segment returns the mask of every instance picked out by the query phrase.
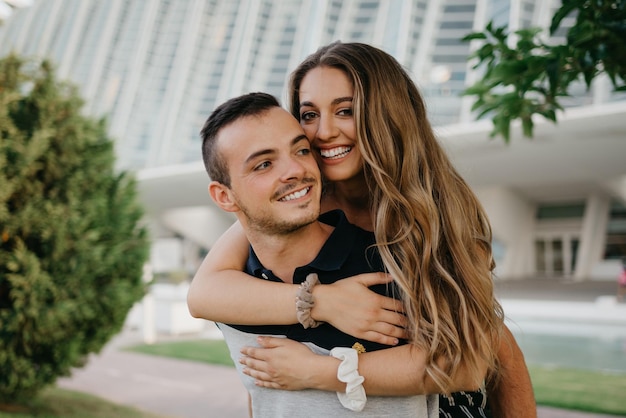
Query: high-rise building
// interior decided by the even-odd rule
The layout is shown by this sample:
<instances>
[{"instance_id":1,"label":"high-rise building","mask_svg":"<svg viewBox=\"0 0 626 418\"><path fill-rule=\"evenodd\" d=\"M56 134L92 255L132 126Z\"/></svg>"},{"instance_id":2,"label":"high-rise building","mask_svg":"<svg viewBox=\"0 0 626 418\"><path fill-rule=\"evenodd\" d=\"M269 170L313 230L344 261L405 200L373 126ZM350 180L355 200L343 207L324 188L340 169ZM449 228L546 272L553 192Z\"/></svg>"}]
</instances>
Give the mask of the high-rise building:
<instances>
[{"instance_id":1,"label":"high-rise building","mask_svg":"<svg viewBox=\"0 0 626 418\"><path fill-rule=\"evenodd\" d=\"M616 168L616 153L626 154L624 130L618 121L626 116L624 95L612 93L610 83L601 77L588 92L582 83L574 88L575 95L565 104L575 110L556 127L537 126L537 139L508 146L487 137L490 129L484 122L474 122L470 99L459 94L480 76L467 61L474 44L461 41L466 34L483 28L490 21L513 30L531 26L547 27L561 0L80 0L34 0L28 8L16 9L0 26L0 56L14 51L24 55L49 58L57 65L59 76L78 85L91 115L106 116L116 144L119 168L138 170L145 194L162 225L208 248L216 234L201 232L209 240L196 237L173 213L181 207L209 204L203 188L191 190L189 185L207 183L200 162L198 131L213 108L227 98L251 91L265 91L282 98L288 74L303 58L320 46L336 40L367 42L388 51L404 65L425 95L431 119L461 170L478 192L494 223L494 240L503 276L564 275L586 278L603 269L605 259L626 254L626 169ZM231 220L213 212L210 223L228 224ZM596 135L594 145L573 137ZM563 41L564 30L546 42ZM159 185L159 199L152 191ZM582 164L576 172L572 164ZM564 28L573 21L565 19Z\"/></svg>"}]
</instances>

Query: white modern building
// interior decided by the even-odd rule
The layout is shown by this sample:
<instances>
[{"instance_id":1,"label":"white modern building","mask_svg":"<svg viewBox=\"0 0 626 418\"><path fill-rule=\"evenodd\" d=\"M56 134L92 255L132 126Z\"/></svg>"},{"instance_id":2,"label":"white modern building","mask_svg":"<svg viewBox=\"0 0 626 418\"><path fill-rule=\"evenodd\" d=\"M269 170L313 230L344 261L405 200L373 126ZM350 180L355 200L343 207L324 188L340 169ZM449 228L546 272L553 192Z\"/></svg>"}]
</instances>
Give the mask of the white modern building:
<instances>
[{"instance_id":1,"label":"white modern building","mask_svg":"<svg viewBox=\"0 0 626 418\"><path fill-rule=\"evenodd\" d=\"M547 26L560 0L76 0L33 0L29 7L14 10L0 26L0 57L14 51L28 56L47 57L57 64L59 76L77 84L87 102L86 111L95 116L106 116L116 144L120 169L135 169L149 214L155 240L153 255L155 271L194 271L199 259L234 219L213 206L205 190L209 181L201 163L199 129L213 108L228 98L248 91L265 91L283 98L287 75L303 58L319 46L335 40L367 42L390 52L407 68L426 96L430 115L443 145L480 197L492 221L499 276L503 278L553 277L583 280L614 277L621 257L626 253L626 95L613 94L608 80L599 78L588 93L581 84L556 125L538 120L534 140L523 139L516 128L509 146L499 139L489 139L490 120L475 122L470 110L471 98L460 98L460 92L478 77L466 60L474 45L459 40L473 30L480 30L491 20L512 30L530 26Z\"/></svg>"}]
</instances>

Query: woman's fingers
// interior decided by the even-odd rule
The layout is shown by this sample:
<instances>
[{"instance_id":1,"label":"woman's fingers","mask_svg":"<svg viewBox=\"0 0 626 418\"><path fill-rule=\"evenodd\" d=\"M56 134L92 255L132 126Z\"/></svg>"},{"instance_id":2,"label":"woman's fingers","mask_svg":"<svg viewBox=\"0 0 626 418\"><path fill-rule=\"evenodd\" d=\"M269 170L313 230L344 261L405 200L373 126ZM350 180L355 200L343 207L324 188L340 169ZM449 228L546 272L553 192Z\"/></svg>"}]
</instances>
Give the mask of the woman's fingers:
<instances>
[{"instance_id":1,"label":"woman's fingers","mask_svg":"<svg viewBox=\"0 0 626 418\"><path fill-rule=\"evenodd\" d=\"M263 358L263 354L265 350L265 349L261 348L246 346L240 350L240 353L244 355L248 358L250 358L262 360L266 360L268 358Z\"/></svg>"},{"instance_id":2,"label":"woman's fingers","mask_svg":"<svg viewBox=\"0 0 626 418\"><path fill-rule=\"evenodd\" d=\"M244 367L242 371L245 374L251 377L255 380L255 385L262 387L270 388L275 389L283 389L282 385L277 382L273 381L271 376L264 372L248 367Z\"/></svg>"},{"instance_id":3,"label":"woman's fingers","mask_svg":"<svg viewBox=\"0 0 626 418\"><path fill-rule=\"evenodd\" d=\"M255 382L254 382L256 386L274 389L280 389L287 390L283 386L275 382L256 379L255 378Z\"/></svg>"},{"instance_id":4,"label":"woman's fingers","mask_svg":"<svg viewBox=\"0 0 626 418\"><path fill-rule=\"evenodd\" d=\"M247 357L241 357L238 362L245 366L243 369L243 373L256 379L267 381L271 381L272 377L265 369L267 365L263 362Z\"/></svg>"},{"instance_id":5,"label":"woman's fingers","mask_svg":"<svg viewBox=\"0 0 626 418\"><path fill-rule=\"evenodd\" d=\"M377 273L365 273L343 280L352 280L368 288L375 285L386 284L393 282L393 279L391 275L386 273L379 272ZM379 296L379 306L383 309L398 312L405 312L401 301L393 298L380 295L377 294L370 289L371 294Z\"/></svg>"},{"instance_id":6,"label":"woman's fingers","mask_svg":"<svg viewBox=\"0 0 626 418\"><path fill-rule=\"evenodd\" d=\"M367 287L379 284L384 284L392 282L394 280L390 274L379 272L375 273L364 273L353 277L357 281Z\"/></svg>"},{"instance_id":7,"label":"woman's fingers","mask_svg":"<svg viewBox=\"0 0 626 418\"><path fill-rule=\"evenodd\" d=\"M382 331L366 331L363 335L363 339L381 344L392 346L398 345L400 339L408 339L408 334L406 330L402 328L395 327L386 323L380 323L376 326Z\"/></svg>"},{"instance_id":8,"label":"woman's fingers","mask_svg":"<svg viewBox=\"0 0 626 418\"><path fill-rule=\"evenodd\" d=\"M254 356L263 356L264 349L256 349L252 347L245 347L242 351L242 353L248 352L250 354L239 358L239 363L245 366L242 371L245 374L255 379L255 384L263 387L280 388L280 384L274 381L275 376L272 375L269 365L265 360L260 360Z\"/></svg>"},{"instance_id":9,"label":"woman's fingers","mask_svg":"<svg viewBox=\"0 0 626 418\"><path fill-rule=\"evenodd\" d=\"M287 390L298 390L307 388L310 383L306 377L311 375L311 360L318 357L304 344L284 338L264 337L259 336L256 341L263 347L244 347L239 351L243 354L239 359L239 363L243 365L243 373L255 379L255 384L263 387Z\"/></svg>"},{"instance_id":10,"label":"woman's fingers","mask_svg":"<svg viewBox=\"0 0 626 418\"><path fill-rule=\"evenodd\" d=\"M285 338L281 338L265 336L257 336L257 343L262 347L245 346L241 348L240 353L251 358L267 361L270 355L270 350L282 346L287 345L290 343L299 344Z\"/></svg>"},{"instance_id":11,"label":"woman's fingers","mask_svg":"<svg viewBox=\"0 0 626 418\"><path fill-rule=\"evenodd\" d=\"M381 303L380 301L381 308L395 313L400 313L400 314L404 313L404 309L402 301L395 299L389 297L381 296Z\"/></svg>"},{"instance_id":12,"label":"woman's fingers","mask_svg":"<svg viewBox=\"0 0 626 418\"><path fill-rule=\"evenodd\" d=\"M408 339L408 334L406 328L408 324L408 320L404 314L395 311L382 309L377 312L376 319L363 328L369 329L364 332L363 338L372 341L388 345L395 345L398 343L392 341L395 339Z\"/></svg>"},{"instance_id":13,"label":"woman's fingers","mask_svg":"<svg viewBox=\"0 0 626 418\"><path fill-rule=\"evenodd\" d=\"M259 336L257 338L257 342L261 347L266 348L274 348L286 345L292 342L286 338L282 337Z\"/></svg>"}]
</instances>

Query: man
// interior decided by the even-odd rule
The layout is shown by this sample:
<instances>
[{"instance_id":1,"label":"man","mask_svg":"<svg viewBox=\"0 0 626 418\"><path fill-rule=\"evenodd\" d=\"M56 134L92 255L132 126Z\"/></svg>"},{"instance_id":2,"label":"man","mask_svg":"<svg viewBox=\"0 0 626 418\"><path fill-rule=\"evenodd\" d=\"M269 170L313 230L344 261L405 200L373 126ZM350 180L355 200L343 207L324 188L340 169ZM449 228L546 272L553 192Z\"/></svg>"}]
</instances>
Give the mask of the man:
<instances>
[{"instance_id":1,"label":"man","mask_svg":"<svg viewBox=\"0 0 626 418\"><path fill-rule=\"evenodd\" d=\"M261 93L252 93L228 101L216 109L208 119L202 131L204 161L212 181L209 186L210 196L221 209L235 213L247 236L252 248L248 266L249 273L275 280L299 283L311 272L317 272L322 282L329 283L344 277L371 270L371 262L383 269L375 253L365 251L369 242L373 243L371 235L349 224L341 212L330 213L326 224L319 221L321 189L320 173L306 137L298 122L271 96ZM243 382L251 395L254 417L305 416L333 417L354 414L341 404L336 393L316 390L284 391L256 387L252 378L242 374L242 365L237 361L243 346L254 345L257 334L285 335L298 341L308 342L309 347L322 355L336 345L352 346L357 341L369 350L385 347L350 337L327 324L305 330L301 325L266 327L233 327L220 324ZM361 416L436 416L436 396L409 396L405 397L369 397Z\"/></svg>"}]
</instances>

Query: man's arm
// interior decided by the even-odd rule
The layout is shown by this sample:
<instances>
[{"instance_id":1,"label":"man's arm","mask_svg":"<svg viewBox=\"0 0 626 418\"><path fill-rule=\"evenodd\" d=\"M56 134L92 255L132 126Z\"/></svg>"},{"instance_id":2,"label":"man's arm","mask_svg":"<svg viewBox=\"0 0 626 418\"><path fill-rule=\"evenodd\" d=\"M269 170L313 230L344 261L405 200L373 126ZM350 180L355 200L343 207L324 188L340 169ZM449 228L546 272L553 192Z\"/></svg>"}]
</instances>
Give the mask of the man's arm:
<instances>
[{"instance_id":1,"label":"man's arm","mask_svg":"<svg viewBox=\"0 0 626 418\"><path fill-rule=\"evenodd\" d=\"M494 416L505 418L537 418L536 405L531 381L523 354L508 327L504 326L501 344L498 353L498 357L500 364L500 372L493 385L487 387L488 401Z\"/></svg>"}]
</instances>

